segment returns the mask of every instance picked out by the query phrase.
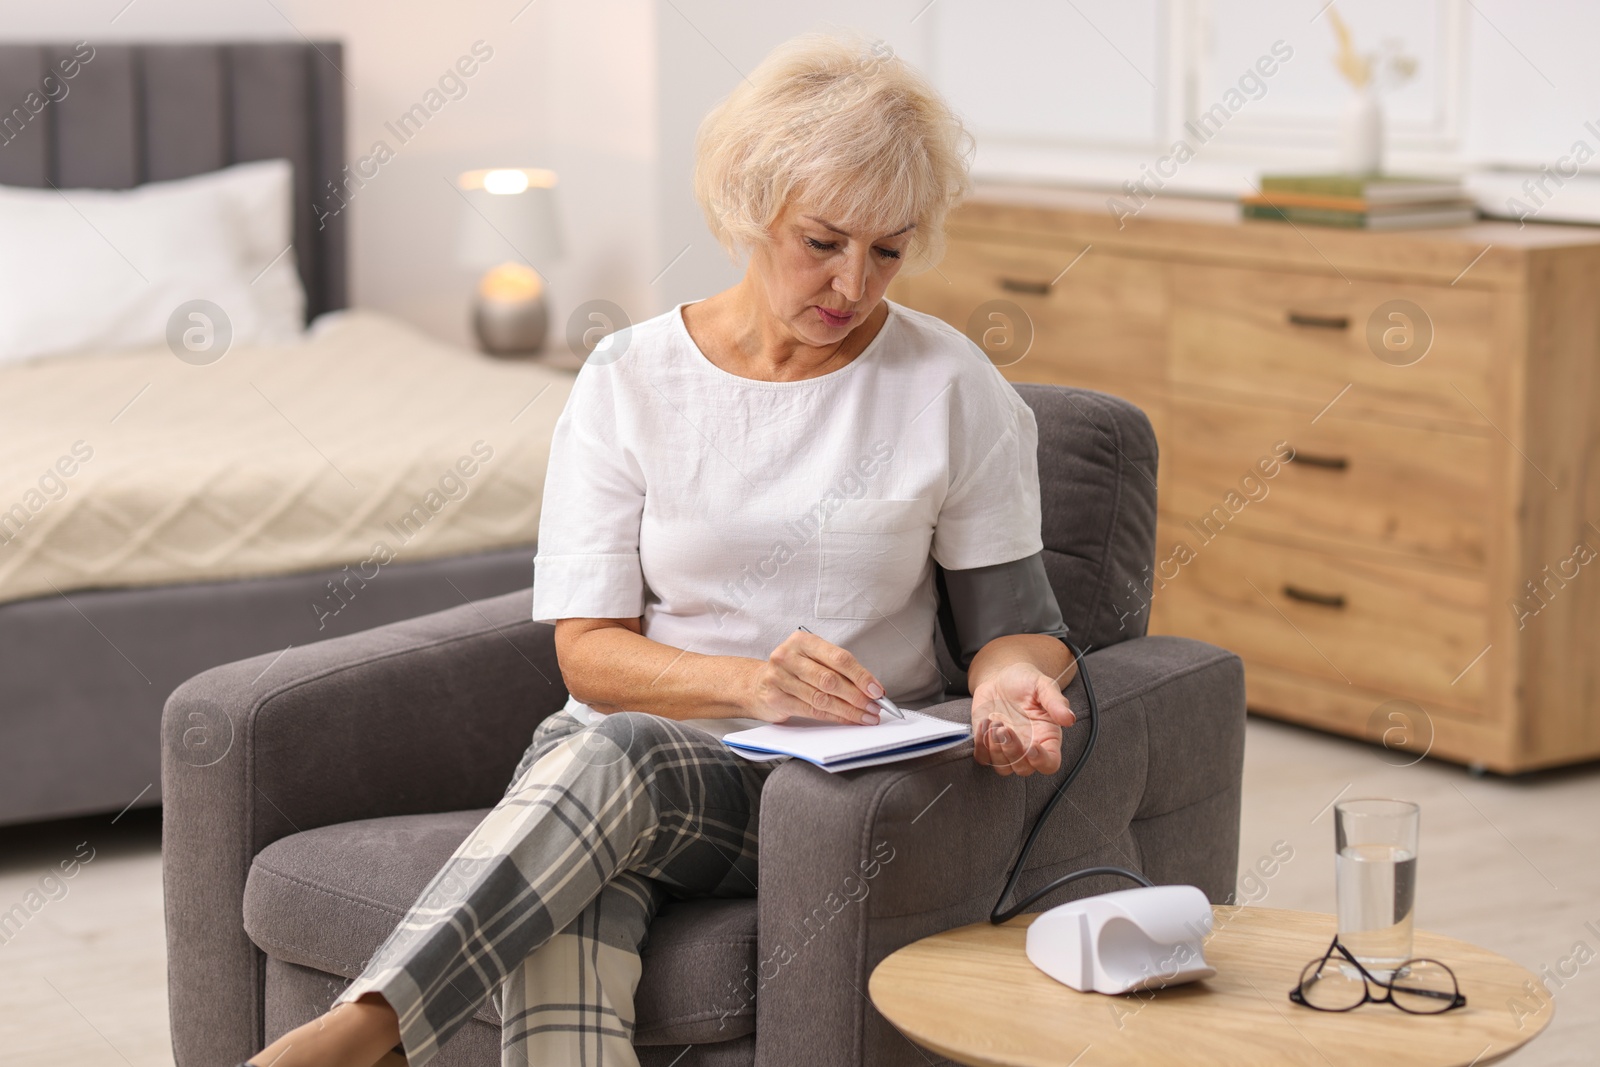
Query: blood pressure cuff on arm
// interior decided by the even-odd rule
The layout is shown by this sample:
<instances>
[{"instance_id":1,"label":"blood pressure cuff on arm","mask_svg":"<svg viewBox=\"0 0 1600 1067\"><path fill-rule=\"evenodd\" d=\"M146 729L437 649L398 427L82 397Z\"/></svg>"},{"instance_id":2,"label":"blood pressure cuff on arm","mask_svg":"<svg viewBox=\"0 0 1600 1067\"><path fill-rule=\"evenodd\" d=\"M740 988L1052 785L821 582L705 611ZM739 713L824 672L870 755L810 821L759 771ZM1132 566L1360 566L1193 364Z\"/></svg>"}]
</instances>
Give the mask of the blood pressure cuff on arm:
<instances>
[{"instance_id":1,"label":"blood pressure cuff on arm","mask_svg":"<svg viewBox=\"0 0 1600 1067\"><path fill-rule=\"evenodd\" d=\"M1069 633L1044 567L1042 552L1012 562L964 570L935 569L939 598L939 621L947 651L958 668L965 673L977 653L993 638L1015 634L1038 633L1064 640Z\"/></svg>"}]
</instances>

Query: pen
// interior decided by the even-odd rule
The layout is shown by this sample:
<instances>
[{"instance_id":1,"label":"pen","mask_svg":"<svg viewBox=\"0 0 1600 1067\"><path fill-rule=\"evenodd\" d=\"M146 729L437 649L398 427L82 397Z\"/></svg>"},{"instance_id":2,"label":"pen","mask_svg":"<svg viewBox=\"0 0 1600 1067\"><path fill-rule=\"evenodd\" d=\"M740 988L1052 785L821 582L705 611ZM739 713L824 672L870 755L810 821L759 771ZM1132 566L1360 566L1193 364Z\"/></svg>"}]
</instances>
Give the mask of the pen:
<instances>
[{"instance_id":1,"label":"pen","mask_svg":"<svg viewBox=\"0 0 1600 1067\"><path fill-rule=\"evenodd\" d=\"M885 715L897 719L905 719L904 713L886 696L875 698L874 702ZM813 631L801 624L797 629L801 632L815 635Z\"/></svg>"}]
</instances>

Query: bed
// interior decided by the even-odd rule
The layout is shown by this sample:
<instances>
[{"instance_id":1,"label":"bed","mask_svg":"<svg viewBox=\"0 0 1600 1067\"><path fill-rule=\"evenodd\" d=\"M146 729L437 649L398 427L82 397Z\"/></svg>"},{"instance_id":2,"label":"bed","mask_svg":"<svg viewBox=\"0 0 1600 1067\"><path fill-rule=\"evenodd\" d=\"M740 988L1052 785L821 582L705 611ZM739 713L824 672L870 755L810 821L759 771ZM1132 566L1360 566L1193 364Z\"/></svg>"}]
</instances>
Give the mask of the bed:
<instances>
[{"instance_id":1,"label":"bed","mask_svg":"<svg viewBox=\"0 0 1600 1067\"><path fill-rule=\"evenodd\" d=\"M387 316L346 308L345 212L330 212L318 194L344 178L341 54L337 43L276 43L97 46L69 83L0 148L0 185L64 190L123 189L214 172L251 160L289 160L292 171L292 257L310 330L288 343L240 344L201 366L161 344L0 364L0 824L144 807L160 802L158 733L164 699L180 682L208 666L347 633L528 585L551 429L570 388L571 376L525 363L501 361L439 343ZM23 99L74 53L74 45L0 46L0 100ZM217 758L232 744L232 723L201 718L182 727L196 766Z\"/></svg>"}]
</instances>

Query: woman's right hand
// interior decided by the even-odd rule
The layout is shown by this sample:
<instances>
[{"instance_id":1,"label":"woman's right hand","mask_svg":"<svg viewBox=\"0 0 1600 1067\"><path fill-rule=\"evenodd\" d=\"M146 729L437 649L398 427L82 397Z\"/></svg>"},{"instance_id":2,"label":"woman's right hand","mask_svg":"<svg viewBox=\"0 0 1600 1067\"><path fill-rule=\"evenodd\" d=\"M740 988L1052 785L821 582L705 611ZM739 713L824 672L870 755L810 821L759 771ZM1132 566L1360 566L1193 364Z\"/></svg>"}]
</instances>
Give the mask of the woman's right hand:
<instances>
[{"instance_id":1,"label":"woman's right hand","mask_svg":"<svg viewBox=\"0 0 1600 1067\"><path fill-rule=\"evenodd\" d=\"M795 716L834 722L871 725L880 721L874 700L885 692L880 682L847 651L814 634L797 630L777 646L765 661L753 661L743 702L748 716L779 724Z\"/></svg>"}]
</instances>

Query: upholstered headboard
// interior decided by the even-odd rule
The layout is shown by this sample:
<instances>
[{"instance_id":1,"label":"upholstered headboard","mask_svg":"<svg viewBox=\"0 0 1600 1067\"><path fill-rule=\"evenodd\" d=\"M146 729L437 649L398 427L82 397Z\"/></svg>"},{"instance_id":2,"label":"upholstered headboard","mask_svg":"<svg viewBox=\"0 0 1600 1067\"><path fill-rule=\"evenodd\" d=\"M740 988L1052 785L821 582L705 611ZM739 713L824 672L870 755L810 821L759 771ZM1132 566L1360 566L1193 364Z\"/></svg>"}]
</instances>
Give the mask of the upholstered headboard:
<instances>
[{"instance_id":1,"label":"upholstered headboard","mask_svg":"<svg viewBox=\"0 0 1600 1067\"><path fill-rule=\"evenodd\" d=\"M346 216L326 184L342 191L344 103L339 43L261 42L109 45L0 44L0 184L66 188L126 188L149 181L184 177L247 161L286 157L294 166L294 248L307 296L307 318L347 304Z\"/></svg>"}]
</instances>

